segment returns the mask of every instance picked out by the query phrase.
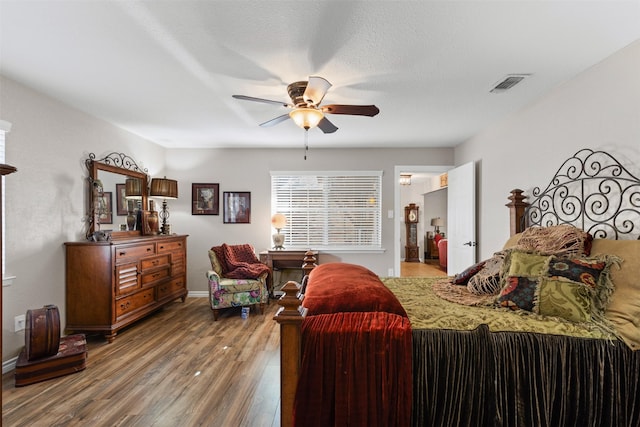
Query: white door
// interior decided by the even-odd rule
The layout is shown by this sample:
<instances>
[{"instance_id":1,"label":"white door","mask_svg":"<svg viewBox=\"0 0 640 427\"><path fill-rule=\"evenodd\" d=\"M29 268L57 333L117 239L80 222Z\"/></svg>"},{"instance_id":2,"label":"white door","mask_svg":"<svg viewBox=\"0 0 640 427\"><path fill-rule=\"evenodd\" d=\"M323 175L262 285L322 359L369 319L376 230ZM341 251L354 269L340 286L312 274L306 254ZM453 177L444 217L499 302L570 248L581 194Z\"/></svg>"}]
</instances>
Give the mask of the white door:
<instances>
[{"instance_id":1,"label":"white door","mask_svg":"<svg viewBox=\"0 0 640 427\"><path fill-rule=\"evenodd\" d=\"M447 231L448 246L447 265L447 274L451 276L459 273L476 262L476 226L475 167L474 162L470 162L448 171Z\"/></svg>"}]
</instances>

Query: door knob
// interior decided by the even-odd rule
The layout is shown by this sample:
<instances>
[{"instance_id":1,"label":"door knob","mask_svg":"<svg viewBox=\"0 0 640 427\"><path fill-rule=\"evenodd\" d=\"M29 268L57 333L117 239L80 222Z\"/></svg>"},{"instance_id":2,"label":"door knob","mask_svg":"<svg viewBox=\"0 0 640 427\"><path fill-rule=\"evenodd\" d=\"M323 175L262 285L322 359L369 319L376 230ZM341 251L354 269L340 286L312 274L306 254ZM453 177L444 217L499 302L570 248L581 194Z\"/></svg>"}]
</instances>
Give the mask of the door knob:
<instances>
[{"instance_id":1,"label":"door knob","mask_svg":"<svg viewBox=\"0 0 640 427\"><path fill-rule=\"evenodd\" d=\"M462 245L471 246L476 246L476 242L472 242L470 241L465 243Z\"/></svg>"}]
</instances>

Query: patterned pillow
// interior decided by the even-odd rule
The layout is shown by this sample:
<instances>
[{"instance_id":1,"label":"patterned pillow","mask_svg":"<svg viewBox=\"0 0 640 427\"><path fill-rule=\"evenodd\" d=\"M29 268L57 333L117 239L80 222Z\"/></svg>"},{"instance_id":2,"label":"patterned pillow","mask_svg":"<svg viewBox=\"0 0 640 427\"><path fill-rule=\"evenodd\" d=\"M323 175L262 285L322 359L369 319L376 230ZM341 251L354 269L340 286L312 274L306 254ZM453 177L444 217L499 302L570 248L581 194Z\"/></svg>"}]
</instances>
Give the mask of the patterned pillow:
<instances>
[{"instance_id":1,"label":"patterned pillow","mask_svg":"<svg viewBox=\"0 0 640 427\"><path fill-rule=\"evenodd\" d=\"M504 269L506 280L498 298L499 305L516 310L520 309L547 316L561 317L574 322L585 322L594 321L605 323L604 312L614 286L609 279L609 271L612 265L619 261L616 257L568 258L542 255L514 250L507 255Z\"/></svg>"},{"instance_id":2,"label":"patterned pillow","mask_svg":"<svg viewBox=\"0 0 640 427\"><path fill-rule=\"evenodd\" d=\"M468 280L467 289L470 293L477 295L497 295L500 291L502 287L501 278L501 273L505 255L505 251L493 253L495 254L485 262L483 268Z\"/></svg>"},{"instance_id":3,"label":"patterned pillow","mask_svg":"<svg viewBox=\"0 0 640 427\"><path fill-rule=\"evenodd\" d=\"M468 280L477 273L485 266L486 260L477 263L469 267L462 272L458 274L456 274L453 280L453 284L458 285L467 285Z\"/></svg>"}]
</instances>

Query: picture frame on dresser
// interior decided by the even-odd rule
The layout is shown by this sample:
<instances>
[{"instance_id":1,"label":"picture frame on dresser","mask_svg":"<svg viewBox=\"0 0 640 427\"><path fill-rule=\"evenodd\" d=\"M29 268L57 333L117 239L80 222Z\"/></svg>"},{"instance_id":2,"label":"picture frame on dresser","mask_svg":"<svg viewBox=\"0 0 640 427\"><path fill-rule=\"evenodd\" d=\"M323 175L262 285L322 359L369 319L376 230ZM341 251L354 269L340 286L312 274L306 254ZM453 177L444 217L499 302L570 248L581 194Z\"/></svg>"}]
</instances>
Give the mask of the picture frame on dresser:
<instances>
[{"instance_id":1,"label":"picture frame on dresser","mask_svg":"<svg viewBox=\"0 0 640 427\"><path fill-rule=\"evenodd\" d=\"M250 222L251 206L251 192L223 192L223 199L224 212L223 217L223 223L242 223L249 224Z\"/></svg>"}]
</instances>

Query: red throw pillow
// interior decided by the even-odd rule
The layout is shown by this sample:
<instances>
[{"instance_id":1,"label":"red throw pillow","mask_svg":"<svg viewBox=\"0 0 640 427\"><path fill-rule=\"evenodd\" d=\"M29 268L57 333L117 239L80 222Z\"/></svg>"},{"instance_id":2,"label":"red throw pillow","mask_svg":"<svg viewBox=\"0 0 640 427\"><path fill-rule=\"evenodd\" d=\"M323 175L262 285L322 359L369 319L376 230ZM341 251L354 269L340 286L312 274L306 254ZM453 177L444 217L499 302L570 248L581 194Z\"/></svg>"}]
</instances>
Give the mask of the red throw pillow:
<instances>
[{"instance_id":1,"label":"red throw pillow","mask_svg":"<svg viewBox=\"0 0 640 427\"><path fill-rule=\"evenodd\" d=\"M467 285L468 281L485 266L486 260L482 261L477 263L469 267L462 272L456 275L453 280L453 284L458 285Z\"/></svg>"}]
</instances>

